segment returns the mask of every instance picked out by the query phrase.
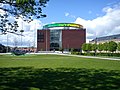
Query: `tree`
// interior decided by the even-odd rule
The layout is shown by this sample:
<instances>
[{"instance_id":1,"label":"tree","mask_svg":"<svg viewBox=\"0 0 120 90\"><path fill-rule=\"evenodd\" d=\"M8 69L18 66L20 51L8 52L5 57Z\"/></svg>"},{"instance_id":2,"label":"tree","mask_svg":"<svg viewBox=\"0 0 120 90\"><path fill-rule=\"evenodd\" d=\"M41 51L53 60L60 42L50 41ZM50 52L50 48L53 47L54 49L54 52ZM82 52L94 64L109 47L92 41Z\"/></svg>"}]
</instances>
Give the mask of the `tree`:
<instances>
[{"instance_id":1,"label":"tree","mask_svg":"<svg viewBox=\"0 0 120 90\"><path fill-rule=\"evenodd\" d=\"M12 24L8 19L7 20L8 16L7 14L2 14L4 15L0 15L0 29L2 33L3 34L7 34L7 32L12 33L18 34L16 33L17 31L18 26L17 21L12 22Z\"/></svg>"},{"instance_id":2,"label":"tree","mask_svg":"<svg viewBox=\"0 0 120 90\"><path fill-rule=\"evenodd\" d=\"M103 49L103 45L104 44L100 43L98 44L98 48L97 48L99 52L100 50L100 53Z\"/></svg>"},{"instance_id":3,"label":"tree","mask_svg":"<svg viewBox=\"0 0 120 90\"><path fill-rule=\"evenodd\" d=\"M87 52L92 51L92 45L88 43L84 43L82 46L82 50Z\"/></svg>"},{"instance_id":4,"label":"tree","mask_svg":"<svg viewBox=\"0 0 120 90\"><path fill-rule=\"evenodd\" d=\"M86 48L88 51L92 51L92 44L90 44L88 43Z\"/></svg>"},{"instance_id":5,"label":"tree","mask_svg":"<svg viewBox=\"0 0 120 90\"><path fill-rule=\"evenodd\" d=\"M7 47L1 44L0 45L0 53L6 53L8 51L9 52L10 51L10 47L7 46ZM7 51L7 49L8 49L8 50Z\"/></svg>"},{"instance_id":6,"label":"tree","mask_svg":"<svg viewBox=\"0 0 120 90\"><path fill-rule=\"evenodd\" d=\"M95 43L96 44L92 44L92 51L94 51L94 55L96 55L97 51L97 44Z\"/></svg>"},{"instance_id":7,"label":"tree","mask_svg":"<svg viewBox=\"0 0 120 90\"><path fill-rule=\"evenodd\" d=\"M103 50L107 52L108 50L109 43L108 42L104 42L106 43L103 43Z\"/></svg>"},{"instance_id":8,"label":"tree","mask_svg":"<svg viewBox=\"0 0 120 90\"><path fill-rule=\"evenodd\" d=\"M108 49L111 53L112 52L116 51L117 47L117 43L113 41L110 41L109 44Z\"/></svg>"},{"instance_id":9,"label":"tree","mask_svg":"<svg viewBox=\"0 0 120 90\"><path fill-rule=\"evenodd\" d=\"M87 51L86 46L88 44L84 43L82 46L82 50L86 52Z\"/></svg>"},{"instance_id":10,"label":"tree","mask_svg":"<svg viewBox=\"0 0 120 90\"><path fill-rule=\"evenodd\" d=\"M117 50L120 51L120 41L117 46Z\"/></svg>"},{"instance_id":11,"label":"tree","mask_svg":"<svg viewBox=\"0 0 120 90\"><path fill-rule=\"evenodd\" d=\"M92 47L92 51L96 51L97 49L97 44L93 44L91 45Z\"/></svg>"},{"instance_id":12,"label":"tree","mask_svg":"<svg viewBox=\"0 0 120 90\"><path fill-rule=\"evenodd\" d=\"M46 17L46 15L42 13L42 8L47 6L45 6L49 0L0 0L0 10L4 13L0 13L1 22L0 23L0 29L2 33L2 34L6 34L6 32L13 33L18 35L22 35L15 32L17 32L17 28L18 26L16 21L15 20L13 24L10 23L12 22L7 22L10 20L7 20L8 16L10 15L16 17L16 19L22 18L23 20L28 22L28 23L32 21L33 19L34 17L34 19L37 18L41 18ZM10 29L12 30L8 30L8 29L7 25L8 26L12 27Z\"/></svg>"},{"instance_id":13,"label":"tree","mask_svg":"<svg viewBox=\"0 0 120 90\"><path fill-rule=\"evenodd\" d=\"M42 8L47 6L44 5L50 0L0 0L0 5L1 3L2 7L0 7L0 10L4 10L3 11L8 13L16 17L16 18L21 17L25 19L25 20L28 19L26 20L31 20L33 16L35 16L34 19L35 17L38 18L46 17L46 15L44 14L42 14Z\"/></svg>"}]
</instances>

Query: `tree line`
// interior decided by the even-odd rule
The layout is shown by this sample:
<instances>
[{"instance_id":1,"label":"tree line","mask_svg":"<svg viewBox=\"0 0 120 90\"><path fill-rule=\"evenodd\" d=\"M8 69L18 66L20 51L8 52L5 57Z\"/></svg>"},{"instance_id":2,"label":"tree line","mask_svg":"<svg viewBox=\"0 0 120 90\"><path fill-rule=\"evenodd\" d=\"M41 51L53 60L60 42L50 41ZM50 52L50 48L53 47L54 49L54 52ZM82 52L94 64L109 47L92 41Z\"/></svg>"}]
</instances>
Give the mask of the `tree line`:
<instances>
[{"instance_id":1,"label":"tree line","mask_svg":"<svg viewBox=\"0 0 120 90\"><path fill-rule=\"evenodd\" d=\"M96 53L97 51L102 52L102 51L107 52L112 52L112 53L116 51L120 51L120 42L118 43L117 43L113 41L108 41L110 42L101 43L97 44L97 43L92 44L90 43L85 43L82 45L82 49L84 52L88 52L93 51Z\"/></svg>"},{"instance_id":2,"label":"tree line","mask_svg":"<svg viewBox=\"0 0 120 90\"><path fill-rule=\"evenodd\" d=\"M0 53L3 53L10 52L10 47L9 46L5 46L1 44L0 45Z\"/></svg>"}]
</instances>

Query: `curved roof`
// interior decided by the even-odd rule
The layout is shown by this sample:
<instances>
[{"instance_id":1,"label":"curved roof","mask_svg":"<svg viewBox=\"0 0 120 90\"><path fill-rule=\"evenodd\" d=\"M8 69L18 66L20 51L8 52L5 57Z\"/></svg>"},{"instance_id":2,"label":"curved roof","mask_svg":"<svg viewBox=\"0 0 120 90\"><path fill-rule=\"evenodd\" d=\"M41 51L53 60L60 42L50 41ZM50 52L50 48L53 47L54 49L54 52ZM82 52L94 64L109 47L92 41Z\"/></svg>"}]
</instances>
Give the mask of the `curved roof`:
<instances>
[{"instance_id":1,"label":"curved roof","mask_svg":"<svg viewBox=\"0 0 120 90\"><path fill-rule=\"evenodd\" d=\"M79 24L71 23L56 23L52 24L48 24L42 27L45 29L57 27L72 27L79 28L83 28L83 26Z\"/></svg>"}]
</instances>

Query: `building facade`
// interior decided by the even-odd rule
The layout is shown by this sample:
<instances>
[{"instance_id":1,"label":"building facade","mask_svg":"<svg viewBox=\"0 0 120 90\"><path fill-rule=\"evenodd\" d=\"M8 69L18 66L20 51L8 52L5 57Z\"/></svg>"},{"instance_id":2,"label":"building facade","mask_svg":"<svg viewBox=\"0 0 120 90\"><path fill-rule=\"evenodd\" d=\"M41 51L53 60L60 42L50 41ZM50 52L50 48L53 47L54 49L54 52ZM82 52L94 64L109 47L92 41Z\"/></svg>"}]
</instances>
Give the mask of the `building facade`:
<instances>
[{"instance_id":1,"label":"building facade","mask_svg":"<svg viewBox=\"0 0 120 90\"><path fill-rule=\"evenodd\" d=\"M43 29L37 30L37 51L44 51L57 50L61 49L68 50L72 48L76 49L80 49L82 45L82 44L86 42L86 29L84 29L82 25L71 23L56 23L52 24L49 24L44 26Z\"/></svg>"},{"instance_id":2,"label":"building facade","mask_svg":"<svg viewBox=\"0 0 120 90\"><path fill-rule=\"evenodd\" d=\"M118 34L114 35L106 36L102 37L98 37L89 42L90 43L95 43L100 44L98 43L103 43L111 41L113 41L117 43L119 43L120 41L120 34Z\"/></svg>"}]
</instances>

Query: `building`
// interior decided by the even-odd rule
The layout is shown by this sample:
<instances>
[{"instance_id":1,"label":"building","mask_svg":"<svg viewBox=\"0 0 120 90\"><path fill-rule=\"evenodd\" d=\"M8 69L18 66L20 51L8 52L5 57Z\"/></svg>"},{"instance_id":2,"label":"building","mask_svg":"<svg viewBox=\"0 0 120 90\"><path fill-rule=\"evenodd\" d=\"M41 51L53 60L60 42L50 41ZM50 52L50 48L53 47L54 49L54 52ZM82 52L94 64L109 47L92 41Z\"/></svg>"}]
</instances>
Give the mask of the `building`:
<instances>
[{"instance_id":1,"label":"building","mask_svg":"<svg viewBox=\"0 0 120 90\"><path fill-rule=\"evenodd\" d=\"M91 41L89 42L91 43L95 43L96 41L97 44L101 43L110 42L108 41L113 41L117 43L120 42L120 34L118 34L114 35L106 36L102 37L98 37L94 39Z\"/></svg>"},{"instance_id":2,"label":"building","mask_svg":"<svg viewBox=\"0 0 120 90\"><path fill-rule=\"evenodd\" d=\"M84 29L82 25L77 24L73 23L56 23L52 24L48 24L44 26L43 25L43 29L37 30L37 51L44 51L57 50L61 49L68 50L72 48L76 49L80 49L82 45L82 44L86 42L86 29Z\"/></svg>"}]
</instances>

